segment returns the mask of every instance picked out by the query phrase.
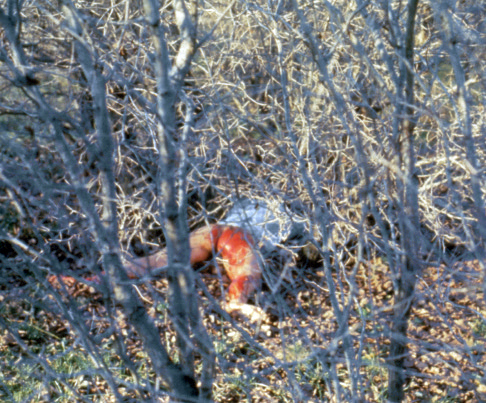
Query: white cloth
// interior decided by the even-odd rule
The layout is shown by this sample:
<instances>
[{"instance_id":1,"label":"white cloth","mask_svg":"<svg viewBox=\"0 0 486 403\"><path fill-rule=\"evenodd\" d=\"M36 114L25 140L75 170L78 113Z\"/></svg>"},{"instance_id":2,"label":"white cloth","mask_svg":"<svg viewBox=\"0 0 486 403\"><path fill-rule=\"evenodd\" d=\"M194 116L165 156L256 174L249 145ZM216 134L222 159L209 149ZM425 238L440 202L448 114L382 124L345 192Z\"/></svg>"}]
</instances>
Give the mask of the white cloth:
<instances>
[{"instance_id":1,"label":"white cloth","mask_svg":"<svg viewBox=\"0 0 486 403\"><path fill-rule=\"evenodd\" d=\"M245 199L237 202L230 210L225 218L220 222L227 225L232 225L242 227L250 233L256 242L261 244L266 249L271 250L275 249L277 245L282 243L289 235L292 228L292 223L283 206L279 205L273 210L263 201Z\"/></svg>"}]
</instances>

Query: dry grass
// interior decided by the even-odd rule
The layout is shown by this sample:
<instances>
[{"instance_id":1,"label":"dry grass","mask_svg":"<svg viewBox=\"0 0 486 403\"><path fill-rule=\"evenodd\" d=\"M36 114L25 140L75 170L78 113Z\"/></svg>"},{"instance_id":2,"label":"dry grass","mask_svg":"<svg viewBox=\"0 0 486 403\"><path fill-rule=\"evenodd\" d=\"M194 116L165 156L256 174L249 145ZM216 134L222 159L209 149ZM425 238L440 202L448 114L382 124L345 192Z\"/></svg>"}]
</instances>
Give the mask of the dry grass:
<instances>
[{"instance_id":1,"label":"dry grass","mask_svg":"<svg viewBox=\"0 0 486 403\"><path fill-rule=\"evenodd\" d=\"M396 80L400 67L399 51L393 44L396 27L403 28L404 15L394 22L375 2L362 13L354 2L333 2L335 9L310 0L301 6L327 64L328 82L321 75L301 31L298 15L288 4L277 17L267 1L248 3L206 2L198 6L200 38L220 19L219 24L198 52L184 84L182 101L190 99L195 109L195 126L180 149L187 152L188 221L191 229L222 218L237 198L250 198L288 207L291 218L305 223L303 234L283 244L288 261L268 257L269 277L282 283L272 294L273 284L266 284L258 303L270 314L267 322L258 326L236 317L233 322L220 314L199 286L204 322L214 343L218 364L213 393L216 401L335 401L352 397L350 368L355 368L361 397L368 401L386 401L387 358L395 287L402 253L400 220L405 216L402 187L406 169L403 159L400 105ZM53 290L45 281L45 272L74 270L79 276L99 269L99 253L67 169L36 103L15 81L8 64L3 63L0 80L0 155L0 398L18 401L93 401L140 400L156 392L151 365L138 337L119 311L94 290L78 282L68 290ZM485 308L481 285L484 247L475 228L479 215L472 190L474 171L468 151L455 72L442 35L446 31L432 3L420 3L416 32L415 85L417 125L414 138L420 229L415 229L421 245L417 288L410 321L406 401L460 402L485 400ZM165 244L156 192L157 162L153 100L156 87L151 59L153 50L138 7L127 2L76 2L86 15L85 24L107 81L107 102L116 146L115 165L120 240L123 249L141 256ZM36 88L63 117L64 136L81 169L85 186L100 210L100 176L91 95L58 10L42 1L23 3L23 42L28 61L40 82ZM457 3L453 14L461 60L467 80L469 115L477 167L485 166L484 111L485 9L471 0ZM167 312L165 279L139 286L140 294L168 347L174 346L174 331ZM346 314L354 356L352 366L347 361L331 298L332 294ZM171 1L161 10L171 53L178 49L179 37ZM214 270L201 274L213 298L221 299L220 275ZM310 243L331 254L328 279L318 252ZM176 108L181 133L187 108L181 101ZM479 171L483 199L485 193L483 171ZM288 271L280 278L284 264Z\"/></svg>"},{"instance_id":2,"label":"dry grass","mask_svg":"<svg viewBox=\"0 0 486 403\"><path fill-rule=\"evenodd\" d=\"M260 295L269 316L265 323L253 324L236 315L231 322L215 313L200 289L201 304L204 310L204 322L214 343L218 366L214 386L215 400L221 402L254 401L332 401L332 367L336 370L344 388L348 375L342 348L336 342L335 334L337 326L323 281L321 270L303 267L298 263L275 297L267 290ZM482 401L486 397L482 381L486 359L484 317L486 309L480 286L478 265L473 262L463 262L451 267L430 267L424 272L417 290L416 301L410 320L409 335L410 357L407 361L407 401L459 402ZM52 369L65 374L66 380L80 395L95 401L116 401L102 376L92 376L92 364L70 333L71 323L44 311L32 312L33 307L19 301L17 292L2 293L2 314L18 332L18 341L6 332L2 337L2 382L12 390L15 383L25 385L16 396L25 396L31 392L43 402L59 395L58 401L68 401L74 393L55 381L36 359L25 354L26 350L41 354L50 364ZM359 295L349 318L350 330L359 352L361 392L366 401L385 401L387 376L385 358L388 352L388 336L392 307L392 290L387 267L379 258L360 268L356 277ZM72 286L71 293L91 331L91 337L99 340L100 351L117 379L125 395L137 399L135 374L144 379L152 379L148 359L137 336L121 317L117 320L119 334L123 336L127 357L137 365L131 372L120 358L114 337L109 330L110 320L101 295L89 287L77 283ZM149 311L157 321L161 336L170 345L175 342L175 334L166 316L166 307L162 304L167 286L165 279L152 283L156 297L143 287L140 291ZM211 294L217 296L221 288L216 274L205 271L201 275ZM344 286L342 296L349 295L348 287ZM344 280L345 272L333 275Z\"/></svg>"}]
</instances>

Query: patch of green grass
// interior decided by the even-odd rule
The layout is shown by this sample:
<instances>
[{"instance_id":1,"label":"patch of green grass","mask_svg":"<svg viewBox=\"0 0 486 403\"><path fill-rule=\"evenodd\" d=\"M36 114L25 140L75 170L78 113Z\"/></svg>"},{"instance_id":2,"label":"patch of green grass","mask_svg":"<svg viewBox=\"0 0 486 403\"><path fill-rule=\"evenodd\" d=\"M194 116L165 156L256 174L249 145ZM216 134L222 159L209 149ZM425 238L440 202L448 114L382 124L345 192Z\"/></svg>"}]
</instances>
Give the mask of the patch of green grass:
<instances>
[{"instance_id":1,"label":"patch of green grass","mask_svg":"<svg viewBox=\"0 0 486 403\"><path fill-rule=\"evenodd\" d=\"M327 388L326 383L328 376L328 371L324 369L322 363L316 360L308 360L297 367L296 373L296 377L297 381L311 389L311 395L319 398L323 400L326 395Z\"/></svg>"},{"instance_id":2,"label":"patch of green grass","mask_svg":"<svg viewBox=\"0 0 486 403\"><path fill-rule=\"evenodd\" d=\"M362 318L365 320L367 320L373 317L373 312L372 305L369 303L365 303L361 306L361 310Z\"/></svg>"},{"instance_id":3,"label":"patch of green grass","mask_svg":"<svg viewBox=\"0 0 486 403\"><path fill-rule=\"evenodd\" d=\"M127 369L117 352L116 345L111 339L99 347L99 364L95 364L90 356L84 349L69 338L53 340L39 327L21 323L17 328L24 344L24 349L17 345L11 335L5 333L3 340L9 340L10 346L0 350L0 401L10 400L15 402L28 401L70 402L79 400L77 394L85 396L89 399L93 397L93 393L106 395L106 390L110 393L107 384L104 379L104 372L107 368L114 378L136 383L133 373ZM137 356L137 370L143 379L151 379L150 374L144 374L150 366L144 364L149 363L146 355L142 357Z\"/></svg>"},{"instance_id":4,"label":"patch of green grass","mask_svg":"<svg viewBox=\"0 0 486 403\"><path fill-rule=\"evenodd\" d=\"M329 373L326 367L324 369L322 362L314 355L310 349L300 342L287 346L285 353L285 359L289 362L295 362L294 374L295 378L302 388L309 391L309 394L318 398L322 399L326 396Z\"/></svg>"},{"instance_id":5,"label":"patch of green grass","mask_svg":"<svg viewBox=\"0 0 486 403\"><path fill-rule=\"evenodd\" d=\"M92 362L82 350L71 350L62 354L53 354L47 353L54 346L45 347L37 346L38 357L21 353L16 353L14 349L7 349L1 353L4 355L0 377L0 397L12 396L15 401L25 401L29 399L33 401L50 396L50 401L68 402L73 396L72 392L59 380L63 379L74 387L82 382L84 375L75 375L92 367Z\"/></svg>"},{"instance_id":6,"label":"patch of green grass","mask_svg":"<svg viewBox=\"0 0 486 403\"><path fill-rule=\"evenodd\" d=\"M286 347L285 352L286 353L282 352L282 358L285 358L286 361L304 361L309 355L311 353L308 347L301 342L295 342L297 343L289 344Z\"/></svg>"},{"instance_id":7,"label":"patch of green grass","mask_svg":"<svg viewBox=\"0 0 486 403\"><path fill-rule=\"evenodd\" d=\"M214 384L214 397L216 402L224 397L225 401L246 401L251 400L250 394L254 387L254 378L248 378L240 374L232 374L224 376L222 381Z\"/></svg>"},{"instance_id":8,"label":"patch of green grass","mask_svg":"<svg viewBox=\"0 0 486 403\"><path fill-rule=\"evenodd\" d=\"M480 337L486 337L486 322L480 318L478 318L472 322L472 330L474 334Z\"/></svg>"}]
</instances>

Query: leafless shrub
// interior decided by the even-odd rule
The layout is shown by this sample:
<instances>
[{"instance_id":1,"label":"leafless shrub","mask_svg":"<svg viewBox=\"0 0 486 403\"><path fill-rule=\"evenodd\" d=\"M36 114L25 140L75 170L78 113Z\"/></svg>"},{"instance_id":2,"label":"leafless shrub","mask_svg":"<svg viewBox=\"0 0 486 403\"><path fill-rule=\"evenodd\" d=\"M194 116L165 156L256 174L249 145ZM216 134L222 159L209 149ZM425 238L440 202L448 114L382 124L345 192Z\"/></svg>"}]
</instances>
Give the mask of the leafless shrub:
<instances>
[{"instance_id":1,"label":"leafless shrub","mask_svg":"<svg viewBox=\"0 0 486 403\"><path fill-rule=\"evenodd\" d=\"M13 400L52 399L100 400L109 387L109 400L161 400L192 387L217 401L402 400L404 384L410 401L433 397L484 400L484 311L483 290L485 222L484 200L485 9L475 2L298 2L294 1L168 2L147 12L154 2L83 2L63 2L60 8L48 1L9 1L0 4L0 131L0 240L2 368L0 396ZM299 230L266 259L268 283L257 300L271 318L260 327L226 316L213 297L221 295L220 275L198 284L202 298L197 298L191 273L183 269L188 289L177 283L177 271L157 281L127 282L119 259L126 253L144 255L167 244L172 245L176 266L186 268L187 223L191 229L221 219L237 199L259 199L276 211L285 206L281 219L300 223ZM45 276L69 273L81 282L53 288ZM58 362L69 364L81 347L90 360L68 371L56 366ZM15 388L25 368L32 368L28 393L19 396ZM84 279L102 267L108 274L108 284L96 285ZM176 310L178 286L186 296L187 308ZM170 80L163 84L165 68ZM218 367L213 375L214 353Z\"/></svg>"}]
</instances>

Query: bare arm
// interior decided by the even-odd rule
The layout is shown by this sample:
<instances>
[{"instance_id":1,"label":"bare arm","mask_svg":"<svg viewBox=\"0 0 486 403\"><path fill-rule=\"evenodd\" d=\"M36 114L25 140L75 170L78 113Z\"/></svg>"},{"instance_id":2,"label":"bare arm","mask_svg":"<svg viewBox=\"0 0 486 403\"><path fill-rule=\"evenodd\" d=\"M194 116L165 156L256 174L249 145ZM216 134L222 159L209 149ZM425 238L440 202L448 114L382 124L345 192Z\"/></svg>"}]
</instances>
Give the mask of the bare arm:
<instances>
[{"instance_id":1,"label":"bare arm","mask_svg":"<svg viewBox=\"0 0 486 403\"><path fill-rule=\"evenodd\" d=\"M220 253L224 267L231 282L228 292L229 300L233 302L246 303L251 293L260 286L261 271L255 249L254 242L250 234L241 228L230 226L224 226L215 224L198 229L190 234L191 264L202 262L209 259L214 252ZM126 262L125 266L130 276L135 278L147 274L152 270L167 265L167 255L165 249L152 255Z\"/></svg>"},{"instance_id":2,"label":"bare arm","mask_svg":"<svg viewBox=\"0 0 486 403\"><path fill-rule=\"evenodd\" d=\"M189 237L189 240L191 251L190 261L191 265L197 263L202 262L209 259L212 254L221 232L221 227L217 225L213 225L203 227L192 232ZM166 248L160 251L146 257L131 259L127 259L124 263L125 267L130 278L138 278L148 274L153 270L159 268L166 266L168 263L168 258Z\"/></svg>"},{"instance_id":3,"label":"bare arm","mask_svg":"<svg viewBox=\"0 0 486 403\"><path fill-rule=\"evenodd\" d=\"M228 292L229 300L238 304L246 302L253 291L259 287L261 278L261 271L258 260L253 239L249 233L241 228L214 224L199 229L191 233L189 239L191 256L190 260L191 264L205 261L209 259L213 253L218 253L222 259L225 270L231 282ZM167 251L164 249L151 255L144 257L124 260L124 265L129 278L139 278L149 274L152 270L167 266L168 262ZM50 282L56 282L57 276L51 276ZM99 281L99 277L93 276L90 281ZM67 276L62 276L64 280L75 280Z\"/></svg>"}]
</instances>

